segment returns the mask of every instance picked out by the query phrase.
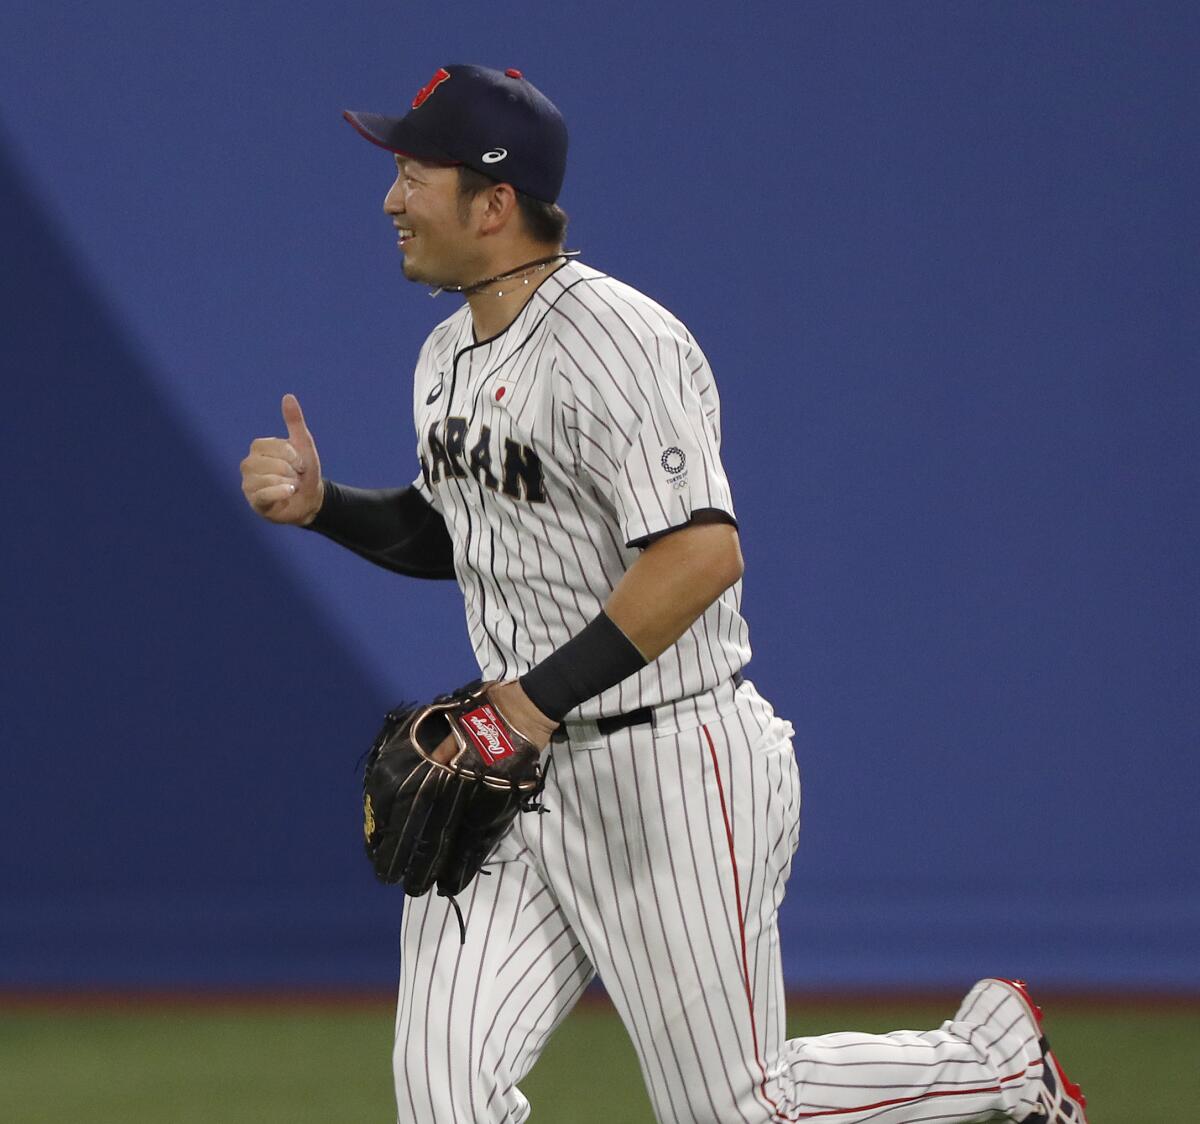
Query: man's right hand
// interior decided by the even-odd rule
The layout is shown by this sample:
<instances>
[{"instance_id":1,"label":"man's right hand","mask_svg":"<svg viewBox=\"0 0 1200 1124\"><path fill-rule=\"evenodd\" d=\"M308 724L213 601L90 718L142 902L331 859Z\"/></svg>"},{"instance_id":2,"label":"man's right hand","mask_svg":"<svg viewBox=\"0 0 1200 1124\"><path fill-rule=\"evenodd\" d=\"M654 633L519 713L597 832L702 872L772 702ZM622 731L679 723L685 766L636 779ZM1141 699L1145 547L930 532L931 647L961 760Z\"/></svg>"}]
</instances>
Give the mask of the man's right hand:
<instances>
[{"instance_id":1,"label":"man's right hand","mask_svg":"<svg viewBox=\"0 0 1200 1124\"><path fill-rule=\"evenodd\" d=\"M241 463L243 494L253 510L270 521L283 524L306 525L312 522L323 504L324 493L319 459L314 441L306 425L298 400L291 394L285 394L281 402L282 415L287 428L287 438L269 437L256 438L251 444L248 455Z\"/></svg>"}]
</instances>

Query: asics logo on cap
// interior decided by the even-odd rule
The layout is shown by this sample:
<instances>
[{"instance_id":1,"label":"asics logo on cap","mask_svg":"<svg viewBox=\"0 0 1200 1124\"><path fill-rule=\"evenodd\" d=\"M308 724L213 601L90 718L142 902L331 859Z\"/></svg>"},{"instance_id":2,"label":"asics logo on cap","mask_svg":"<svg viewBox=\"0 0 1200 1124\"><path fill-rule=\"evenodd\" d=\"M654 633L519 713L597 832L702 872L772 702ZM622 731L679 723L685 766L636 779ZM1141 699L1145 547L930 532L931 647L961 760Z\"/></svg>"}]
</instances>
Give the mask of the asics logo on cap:
<instances>
[{"instance_id":1,"label":"asics logo on cap","mask_svg":"<svg viewBox=\"0 0 1200 1124\"><path fill-rule=\"evenodd\" d=\"M441 83L450 79L452 75L444 68L439 68L435 73L432 79L419 91L412 102L412 108L415 109L421 106Z\"/></svg>"},{"instance_id":2,"label":"asics logo on cap","mask_svg":"<svg viewBox=\"0 0 1200 1124\"><path fill-rule=\"evenodd\" d=\"M508 156L508 150L503 148L498 148L487 152L482 155L482 161L489 164L499 162Z\"/></svg>"}]
</instances>

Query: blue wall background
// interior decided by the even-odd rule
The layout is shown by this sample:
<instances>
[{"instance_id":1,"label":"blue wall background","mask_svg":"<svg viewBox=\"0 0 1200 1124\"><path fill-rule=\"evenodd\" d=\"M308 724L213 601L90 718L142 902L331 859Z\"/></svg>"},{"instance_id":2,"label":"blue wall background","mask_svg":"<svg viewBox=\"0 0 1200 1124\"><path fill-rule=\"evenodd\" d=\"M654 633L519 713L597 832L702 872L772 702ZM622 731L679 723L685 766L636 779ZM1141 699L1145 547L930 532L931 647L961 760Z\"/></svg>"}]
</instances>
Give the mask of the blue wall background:
<instances>
[{"instance_id":1,"label":"blue wall background","mask_svg":"<svg viewBox=\"0 0 1200 1124\"><path fill-rule=\"evenodd\" d=\"M519 67L560 104L573 130L565 203L584 258L649 292L686 320L712 358L725 401L727 462L742 520L755 682L795 724L807 796L800 855L783 914L786 974L792 986L938 986L1018 972L1058 986L1200 989L1197 518L1197 87L1198 9L1186 3L659 4L619 18L604 4L535 3L174 5L7 2L0 11L0 208L5 519L3 752L0 756L0 986L392 985L399 898L373 882L359 851L356 759L387 704L456 682L473 670L456 589L400 581L301 533L261 526L242 504L236 467L251 436L280 431L278 397L298 393L330 475L366 485L408 481L415 471L408 377L423 335L455 306L404 283L382 204L389 162L340 121L342 107L401 111L435 67L451 60Z\"/></svg>"}]
</instances>

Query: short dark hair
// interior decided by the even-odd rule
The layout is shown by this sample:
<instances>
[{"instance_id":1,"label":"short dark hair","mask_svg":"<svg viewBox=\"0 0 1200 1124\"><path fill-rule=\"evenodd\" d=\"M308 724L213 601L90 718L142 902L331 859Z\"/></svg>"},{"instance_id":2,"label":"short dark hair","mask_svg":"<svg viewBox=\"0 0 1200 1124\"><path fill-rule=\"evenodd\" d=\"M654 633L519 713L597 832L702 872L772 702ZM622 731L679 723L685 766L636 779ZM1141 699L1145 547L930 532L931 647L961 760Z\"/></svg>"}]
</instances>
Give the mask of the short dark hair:
<instances>
[{"instance_id":1,"label":"short dark hair","mask_svg":"<svg viewBox=\"0 0 1200 1124\"><path fill-rule=\"evenodd\" d=\"M527 232L536 241L561 247L564 241L568 220L568 214L555 203L543 202L517 190L516 194L518 206ZM458 165L460 212L465 219L467 211L466 204L480 193L501 181L495 179L464 165Z\"/></svg>"}]
</instances>

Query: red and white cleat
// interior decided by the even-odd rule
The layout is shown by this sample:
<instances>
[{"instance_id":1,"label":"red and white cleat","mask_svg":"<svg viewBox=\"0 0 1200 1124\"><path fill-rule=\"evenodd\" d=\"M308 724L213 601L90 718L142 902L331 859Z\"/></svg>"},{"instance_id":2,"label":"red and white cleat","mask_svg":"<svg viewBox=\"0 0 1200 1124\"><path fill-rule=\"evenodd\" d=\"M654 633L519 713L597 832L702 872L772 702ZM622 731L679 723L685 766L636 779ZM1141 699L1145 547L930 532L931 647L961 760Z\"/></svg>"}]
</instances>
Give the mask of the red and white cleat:
<instances>
[{"instance_id":1,"label":"red and white cleat","mask_svg":"<svg viewBox=\"0 0 1200 1124\"><path fill-rule=\"evenodd\" d=\"M1043 1084L1038 1093L1037 1105L1031 1114L1024 1118L1026 1124L1087 1124L1085 1111L1086 1099L1078 1085L1070 1081L1050 1046L1042 1028L1043 1012L1031 999L1025 981L993 978L993 982L1003 985L1012 991L1028 1010L1040 1033L1039 1044L1043 1057Z\"/></svg>"}]
</instances>

